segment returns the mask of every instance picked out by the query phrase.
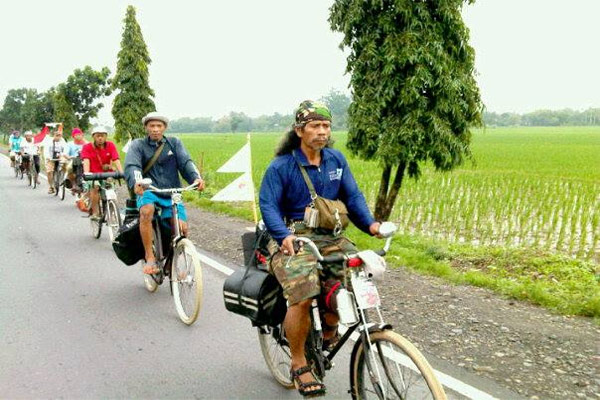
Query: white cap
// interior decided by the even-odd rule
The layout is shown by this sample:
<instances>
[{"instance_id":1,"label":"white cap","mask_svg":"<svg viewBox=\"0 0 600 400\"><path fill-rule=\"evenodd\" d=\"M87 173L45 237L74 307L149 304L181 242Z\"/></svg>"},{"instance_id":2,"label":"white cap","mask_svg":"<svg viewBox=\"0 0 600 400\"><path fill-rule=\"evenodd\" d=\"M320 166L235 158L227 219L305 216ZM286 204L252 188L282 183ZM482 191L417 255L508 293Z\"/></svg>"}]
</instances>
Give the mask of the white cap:
<instances>
[{"instance_id":1,"label":"white cap","mask_svg":"<svg viewBox=\"0 0 600 400\"><path fill-rule=\"evenodd\" d=\"M25 137L27 135L33 135L33 132L30 130L29 130L25 132L24 133Z\"/></svg>"},{"instance_id":2,"label":"white cap","mask_svg":"<svg viewBox=\"0 0 600 400\"><path fill-rule=\"evenodd\" d=\"M91 132L92 136L94 133L103 133L108 134L108 131L106 127L102 125L95 125L92 130Z\"/></svg>"},{"instance_id":3,"label":"white cap","mask_svg":"<svg viewBox=\"0 0 600 400\"><path fill-rule=\"evenodd\" d=\"M169 119L165 116L155 111L149 113L141 119L144 126L150 121L153 120L157 120L162 122L166 125L168 125L169 121Z\"/></svg>"}]
</instances>

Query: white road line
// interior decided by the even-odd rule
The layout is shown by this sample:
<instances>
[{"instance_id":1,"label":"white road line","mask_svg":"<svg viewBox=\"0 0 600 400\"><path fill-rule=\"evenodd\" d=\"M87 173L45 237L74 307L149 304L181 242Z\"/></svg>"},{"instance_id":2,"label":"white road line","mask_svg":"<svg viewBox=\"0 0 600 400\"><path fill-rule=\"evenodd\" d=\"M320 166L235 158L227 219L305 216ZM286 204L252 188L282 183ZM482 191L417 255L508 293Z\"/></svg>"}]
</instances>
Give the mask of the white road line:
<instances>
[{"instance_id":1,"label":"white road line","mask_svg":"<svg viewBox=\"0 0 600 400\"><path fill-rule=\"evenodd\" d=\"M216 261L204 254L199 251L197 251L199 255L200 260L204 262L208 265L217 270L227 275L232 275L235 271L232 269Z\"/></svg>"},{"instance_id":2,"label":"white road line","mask_svg":"<svg viewBox=\"0 0 600 400\"><path fill-rule=\"evenodd\" d=\"M496 398L451 376L436 370L434 371L440 382L443 386L471 399L482 400L498 400ZM204 263L228 276L232 275L236 271L228 267L198 251L199 257ZM359 336L356 332L351 335L351 339L355 341L359 340ZM340 331L344 332L345 328L340 325ZM397 354L399 360L401 360L401 354ZM47 179L47 177L40 173L40 175ZM5 154L4 157L8 158Z\"/></svg>"}]
</instances>

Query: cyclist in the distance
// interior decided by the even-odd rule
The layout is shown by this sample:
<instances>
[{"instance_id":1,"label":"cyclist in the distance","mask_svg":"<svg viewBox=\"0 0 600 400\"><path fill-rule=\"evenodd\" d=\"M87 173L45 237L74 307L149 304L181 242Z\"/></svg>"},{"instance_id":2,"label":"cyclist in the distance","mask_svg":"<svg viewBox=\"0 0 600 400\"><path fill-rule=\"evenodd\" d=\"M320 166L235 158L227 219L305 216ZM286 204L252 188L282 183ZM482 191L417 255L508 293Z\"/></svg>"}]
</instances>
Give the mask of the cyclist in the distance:
<instances>
[{"instance_id":1,"label":"cyclist in the distance","mask_svg":"<svg viewBox=\"0 0 600 400\"><path fill-rule=\"evenodd\" d=\"M16 130L12 134L9 139L9 143L10 147L9 154L11 162L11 167L12 169L15 165L16 158L19 153L22 143L24 139L21 136L20 131Z\"/></svg>"},{"instance_id":2,"label":"cyclist in the distance","mask_svg":"<svg viewBox=\"0 0 600 400\"><path fill-rule=\"evenodd\" d=\"M32 162L38 175L40 171L39 147L34 140L32 131L26 131L24 134L25 137L22 143L20 151L21 155L28 158L28 162ZM39 178L38 176L36 183L39 184Z\"/></svg>"},{"instance_id":3,"label":"cyclist in the distance","mask_svg":"<svg viewBox=\"0 0 600 400\"><path fill-rule=\"evenodd\" d=\"M125 175L129 187L134 189L140 214L140 232L145 251L145 261L143 269L144 274L154 274L160 271L152 249L152 221L156 207L161 208L161 218L172 218L172 213L170 199L168 195L145 190L140 184L136 183L136 171L143 176L152 179L152 185L160 189L181 187L179 176L180 172L187 183L197 183L197 190L204 190L204 183L199 172L181 141L175 137L165 137L164 133L168 126L169 121L167 117L156 112L151 112L141 119L148 136L133 141L125 158ZM187 216L183 204L178 204L181 231L185 237L188 232Z\"/></svg>"},{"instance_id":4,"label":"cyclist in the distance","mask_svg":"<svg viewBox=\"0 0 600 400\"><path fill-rule=\"evenodd\" d=\"M57 160L59 160L67 144L63 138L62 129L60 125L59 128L51 135L46 136L40 145L44 149L43 153L49 187L48 191L49 195L54 193L53 179L55 171L55 168L58 164Z\"/></svg>"},{"instance_id":5,"label":"cyclist in the distance","mask_svg":"<svg viewBox=\"0 0 600 400\"><path fill-rule=\"evenodd\" d=\"M93 141L84 145L81 151L80 156L83 162L83 170L84 174L89 173L95 173L114 172L115 169L123 174L123 170L119 158L119 154L113 142L107 140L108 133L106 128L101 126L95 126L92 130L92 135ZM99 183L95 182L94 187L91 187L89 191L92 213L91 218L95 220L99 220Z\"/></svg>"},{"instance_id":6,"label":"cyclist in the distance","mask_svg":"<svg viewBox=\"0 0 600 400\"><path fill-rule=\"evenodd\" d=\"M66 169L68 182L72 185L70 189L74 191L79 191L80 189L77 185L76 175L78 168L81 174L81 163L80 154L84 145L88 143L85 139L82 130L76 127L72 131L73 141L68 142L65 150L62 156L67 162Z\"/></svg>"}]
</instances>

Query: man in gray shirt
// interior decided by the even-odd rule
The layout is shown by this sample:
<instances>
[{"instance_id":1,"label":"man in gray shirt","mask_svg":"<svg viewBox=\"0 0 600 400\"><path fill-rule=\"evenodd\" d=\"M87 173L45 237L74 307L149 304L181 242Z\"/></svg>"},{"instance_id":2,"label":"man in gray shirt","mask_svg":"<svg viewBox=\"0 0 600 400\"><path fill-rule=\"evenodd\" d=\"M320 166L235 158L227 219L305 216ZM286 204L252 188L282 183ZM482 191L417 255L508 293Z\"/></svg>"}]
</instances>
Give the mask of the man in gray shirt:
<instances>
[{"instance_id":1,"label":"man in gray shirt","mask_svg":"<svg viewBox=\"0 0 600 400\"><path fill-rule=\"evenodd\" d=\"M192 159L180 140L174 137L165 137L164 134L169 122L168 118L156 112L151 112L141 120L148 135L144 138L137 139L132 142L125 159L125 177L129 186L137 195L137 206L140 212L140 231L145 251L145 261L143 273L154 274L160 272L152 248L152 221L156 207L161 208L161 218L172 218L172 212L169 194L154 193L144 189L141 185L136 183L135 176L136 170L141 174L161 145L163 146L159 156L151 167L142 177L151 178L154 186L160 189L181 187L180 174L190 184L197 183L197 190L204 190L204 183ZM183 204L178 204L178 212L180 220L180 228L183 235L187 237L188 227L186 213Z\"/></svg>"}]
</instances>

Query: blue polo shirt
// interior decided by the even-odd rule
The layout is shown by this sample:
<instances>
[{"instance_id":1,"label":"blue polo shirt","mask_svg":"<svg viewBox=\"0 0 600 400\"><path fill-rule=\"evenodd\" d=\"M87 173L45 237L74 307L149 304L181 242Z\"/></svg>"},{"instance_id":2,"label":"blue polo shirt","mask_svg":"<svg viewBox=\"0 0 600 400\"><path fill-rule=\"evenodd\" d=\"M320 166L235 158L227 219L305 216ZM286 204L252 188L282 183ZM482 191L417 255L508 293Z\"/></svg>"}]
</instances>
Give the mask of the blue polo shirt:
<instances>
[{"instance_id":1,"label":"blue polo shirt","mask_svg":"<svg viewBox=\"0 0 600 400\"><path fill-rule=\"evenodd\" d=\"M290 220L303 220L305 208L311 202L309 190L293 155L287 154L275 158L270 164L263 178L260 191L259 202L263 220L270 234L280 244L285 237L291 234L284 222L284 217ZM362 231L369 233L369 227L375 220L369 210L364 197L357 185L344 156L340 151L330 148L323 148L321 155L321 162L319 166L310 165L304 153L299 149L295 149L294 153L300 162L304 166L317 193L321 197L333 200L339 199L345 203L348 209L350 220Z\"/></svg>"}]
</instances>

